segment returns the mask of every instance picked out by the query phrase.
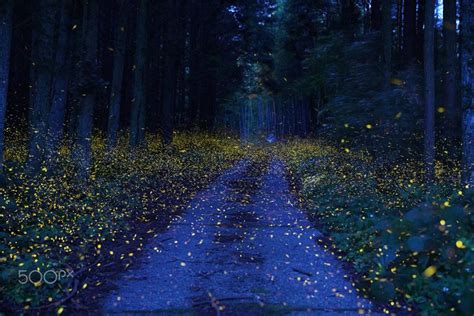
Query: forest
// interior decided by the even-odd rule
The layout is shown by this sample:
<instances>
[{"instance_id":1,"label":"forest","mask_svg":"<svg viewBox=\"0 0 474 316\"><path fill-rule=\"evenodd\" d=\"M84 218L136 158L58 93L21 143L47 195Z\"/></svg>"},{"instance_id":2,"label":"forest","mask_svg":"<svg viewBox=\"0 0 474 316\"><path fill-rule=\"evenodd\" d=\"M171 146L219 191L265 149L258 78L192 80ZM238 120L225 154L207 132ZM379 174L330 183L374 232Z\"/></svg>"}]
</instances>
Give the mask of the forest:
<instances>
[{"instance_id":1,"label":"forest","mask_svg":"<svg viewBox=\"0 0 474 316\"><path fill-rule=\"evenodd\" d=\"M150 313L164 315L474 315L474 2L465 0L0 0L0 315L57 315Z\"/></svg>"}]
</instances>

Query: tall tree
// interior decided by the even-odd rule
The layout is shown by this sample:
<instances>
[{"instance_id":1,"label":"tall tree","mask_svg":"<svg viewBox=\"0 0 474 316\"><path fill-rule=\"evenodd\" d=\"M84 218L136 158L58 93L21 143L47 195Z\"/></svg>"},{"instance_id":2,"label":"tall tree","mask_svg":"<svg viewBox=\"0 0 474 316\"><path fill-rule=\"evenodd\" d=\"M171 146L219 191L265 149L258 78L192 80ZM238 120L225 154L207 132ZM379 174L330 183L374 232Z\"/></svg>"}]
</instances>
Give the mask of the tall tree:
<instances>
[{"instance_id":1,"label":"tall tree","mask_svg":"<svg viewBox=\"0 0 474 316\"><path fill-rule=\"evenodd\" d=\"M137 16L135 61L134 70L134 81L133 98L131 114L130 133L130 146L133 147L140 145L143 140L145 125L145 79L146 40L147 40L146 34L147 0L140 0Z\"/></svg>"},{"instance_id":2,"label":"tall tree","mask_svg":"<svg viewBox=\"0 0 474 316\"><path fill-rule=\"evenodd\" d=\"M403 29L404 33L403 38L404 58L405 62L409 64L413 63L415 58L416 42L416 0L412 0L408 1L404 0L404 17L403 21L404 21Z\"/></svg>"},{"instance_id":3,"label":"tall tree","mask_svg":"<svg viewBox=\"0 0 474 316\"><path fill-rule=\"evenodd\" d=\"M387 89L389 87L391 78L392 50L392 30L391 7L392 5L391 0L383 0L382 7L382 25L383 47L383 58L384 80L384 85Z\"/></svg>"},{"instance_id":4,"label":"tall tree","mask_svg":"<svg viewBox=\"0 0 474 316\"><path fill-rule=\"evenodd\" d=\"M461 61L462 105L464 110L463 121L463 137L462 141L463 151L463 179L466 184L474 187L474 6L470 0L463 0L461 7Z\"/></svg>"},{"instance_id":5,"label":"tall tree","mask_svg":"<svg viewBox=\"0 0 474 316\"><path fill-rule=\"evenodd\" d=\"M394 42L396 49L397 56L401 56L402 50L403 38L402 34L403 22L402 9L403 11L403 0L397 0L396 3L397 3L396 8L396 39Z\"/></svg>"},{"instance_id":6,"label":"tall tree","mask_svg":"<svg viewBox=\"0 0 474 316\"><path fill-rule=\"evenodd\" d=\"M342 25L343 29L350 38L354 37L356 32L356 25L359 17L359 13L356 7L356 4L354 0L343 0L339 3L341 3L341 17Z\"/></svg>"},{"instance_id":7,"label":"tall tree","mask_svg":"<svg viewBox=\"0 0 474 316\"><path fill-rule=\"evenodd\" d=\"M31 172L37 172L41 166L42 161L45 153L45 143L47 132L47 125L50 106L50 95L53 71L53 60L54 36L57 1L51 0L42 0L38 2L37 27L35 33L32 53L34 70L32 89L33 89L29 115L30 123L30 131L29 152L27 165L27 169Z\"/></svg>"},{"instance_id":8,"label":"tall tree","mask_svg":"<svg viewBox=\"0 0 474 316\"><path fill-rule=\"evenodd\" d=\"M184 119L186 108L186 97L187 83L186 68L188 59L187 52L187 45L189 42L187 35L189 32L189 15L190 1L186 0L183 0L180 7L180 11L178 31L178 36L177 34L179 44L178 57L177 57L179 62L177 80L176 112L178 117L177 124L179 126L183 126L185 122L184 123Z\"/></svg>"},{"instance_id":9,"label":"tall tree","mask_svg":"<svg viewBox=\"0 0 474 316\"><path fill-rule=\"evenodd\" d=\"M381 26L381 0L372 0L371 3L371 9L370 13L371 27L374 30L379 30Z\"/></svg>"},{"instance_id":10,"label":"tall tree","mask_svg":"<svg viewBox=\"0 0 474 316\"><path fill-rule=\"evenodd\" d=\"M76 139L73 153L77 171L78 177L85 180L90 174L92 153L91 150L91 142L93 123L93 114L99 80L98 75L98 62L97 57L98 35L99 0L89 0L84 3L83 13L84 17L83 34L83 58L80 68L81 81L79 85L81 99L79 101L79 106L77 118L77 122Z\"/></svg>"},{"instance_id":11,"label":"tall tree","mask_svg":"<svg viewBox=\"0 0 474 316\"><path fill-rule=\"evenodd\" d=\"M148 27L149 37L147 61L148 68L146 73L147 93L146 98L147 110L147 127L150 132L155 134L158 133L160 123L159 120L161 108L162 92L162 83L161 85L163 64L162 58L163 46L163 26L166 21L162 16L165 12L163 8L163 1L150 1L148 9Z\"/></svg>"},{"instance_id":12,"label":"tall tree","mask_svg":"<svg viewBox=\"0 0 474 316\"><path fill-rule=\"evenodd\" d=\"M417 12L416 33L416 57L419 61L423 60L423 45L424 33L425 11L425 0L418 0L417 3Z\"/></svg>"},{"instance_id":13,"label":"tall tree","mask_svg":"<svg viewBox=\"0 0 474 316\"><path fill-rule=\"evenodd\" d=\"M208 35L203 32L203 18L205 10L203 10L204 2L197 0L191 0L191 10L192 12L190 20L190 63L189 94L189 108L188 127L190 127L196 123L196 117L198 116L198 112L200 100L199 95L201 94L202 72L202 64L204 57L202 56L203 46L202 40Z\"/></svg>"},{"instance_id":14,"label":"tall tree","mask_svg":"<svg viewBox=\"0 0 474 316\"><path fill-rule=\"evenodd\" d=\"M434 0L425 0L425 17L424 40L424 95L425 109L424 122L425 126L424 139L425 167L425 178L428 183L431 183L434 179L435 147L435 74L434 51Z\"/></svg>"},{"instance_id":15,"label":"tall tree","mask_svg":"<svg viewBox=\"0 0 474 316\"><path fill-rule=\"evenodd\" d=\"M11 45L12 22L13 0L0 1L0 178L2 177L3 171L4 145L4 138L5 120L7 104L7 100L9 76L10 55Z\"/></svg>"},{"instance_id":16,"label":"tall tree","mask_svg":"<svg viewBox=\"0 0 474 316\"><path fill-rule=\"evenodd\" d=\"M451 144L456 139L459 123L459 112L456 102L456 70L457 66L456 45L456 0L443 0L443 34L444 38L445 60L444 96L444 104L446 108L446 113L445 130L447 133L447 138Z\"/></svg>"},{"instance_id":17,"label":"tall tree","mask_svg":"<svg viewBox=\"0 0 474 316\"><path fill-rule=\"evenodd\" d=\"M170 144L172 140L173 124L173 112L176 100L176 92L177 74L179 63L177 56L179 45L177 38L177 20L179 15L178 11L179 7L176 1L172 0L167 0L167 6L169 17L165 29L165 33L166 39L164 43L165 47L163 82L162 128L163 143Z\"/></svg>"},{"instance_id":18,"label":"tall tree","mask_svg":"<svg viewBox=\"0 0 474 316\"><path fill-rule=\"evenodd\" d=\"M54 74L52 88L52 97L51 106L48 119L48 130L46 144L46 161L50 168L53 168L57 158L58 148L64 132L64 126L65 114L68 91L68 84L70 69L70 65L67 59L68 55L69 35L70 8L71 2L70 0L61 1L60 17L55 54Z\"/></svg>"},{"instance_id":19,"label":"tall tree","mask_svg":"<svg viewBox=\"0 0 474 316\"><path fill-rule=\"evenodd\" d=\"M114 45L113 68L113 75L111 89L110 101L108 117L107 136L107 146L108 150L116 146L117 140L117 135L119 126L123 79L125 57L126 39L126 31L128 7L127 8L128 1L124 0L117 0L118 10L118 17L114 32Z\"/></svg>"}]
</instances>

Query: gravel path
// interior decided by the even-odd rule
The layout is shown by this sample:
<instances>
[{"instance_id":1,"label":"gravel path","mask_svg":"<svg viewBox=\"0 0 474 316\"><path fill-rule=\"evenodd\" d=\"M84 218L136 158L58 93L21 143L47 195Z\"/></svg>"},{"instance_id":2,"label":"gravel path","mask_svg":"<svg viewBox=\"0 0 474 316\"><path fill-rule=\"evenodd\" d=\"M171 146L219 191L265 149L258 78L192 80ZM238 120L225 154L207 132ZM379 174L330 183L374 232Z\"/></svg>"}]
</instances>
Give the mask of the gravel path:
<instances>
[{"instance_id":1,"label":"gravel path","mask_svg":"<svg viewBox=\"0 0 474 316\"><path fill-rule=\"evenodd\" d=\"M354 315L370 313L371 303L357 295L355 289L345 277L342 264L314 241L321 233L312 227L302 211L294 205L285 177L284 165L275 159L265 170L246 161L242 161L215 181L211 187L197 195L190 203L184 216L173 221L168 231L149 243L143 264L125 273L117 283L117 290L108 297L104 306L104 312L121 314L148 313L167 315Z\"/></svg>"}]
</instances>

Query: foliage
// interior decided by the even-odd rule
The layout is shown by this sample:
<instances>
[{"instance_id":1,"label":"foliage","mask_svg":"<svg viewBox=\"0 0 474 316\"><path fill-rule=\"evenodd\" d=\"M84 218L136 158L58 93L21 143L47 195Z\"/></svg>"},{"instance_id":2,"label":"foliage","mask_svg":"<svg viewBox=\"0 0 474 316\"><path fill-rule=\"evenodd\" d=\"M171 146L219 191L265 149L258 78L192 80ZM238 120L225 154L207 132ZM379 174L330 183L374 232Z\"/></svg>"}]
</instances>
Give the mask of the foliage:
<instances>
[{"instance_id":1,"label":"foliage","mask_svg":"<svg viewBox=\"0 0 474 316\"><path fill-rule=\"evenodd\" d=\"M321 133L328 138L340 142L350 143L350 147L369 148L375 155L382 155L388 151L392 152L392 158L396 159L415 151L419 151L419 145L422 138L422 109L420 97L421 91L421 84L420 68L412 67L393 74L391 89L382 89L381 83L383 79L379 61L380 43L380 34L376 33L369 34L358 40L349 43L341 33L332 33L328 36L320 38L318 46L309 53L305 61L306 74L299 83L302 89L317 86L324 90L327 102L320 110L320 116L322 128Z\"/></svg>"},{"instance_id":2,"label":"foliage","mask_svg":"<svg viewBox=\"0 0 474 316\"><path fill-rule=\"evenodd\" d=\"M472 315L474 308L472 297L474 283L472 278L473 264L474 215L472 205L474 197L474 188L457 189L453 192L452 187L441 184L426 189L420 184L419 165L408 163L402 166L375 167L369 155L359 152L346 152L320 142L294 141L287 146L280 146L279 153L287 162L290 168L302 181L302 193L323 225L325 234L330 235L335 244L353 264L367 286L363 291L376 299L398 306L404 301L415 304L423 315L436 315L453 314ZM444 169L440 164L438 169Z\"/></svg>"},{"instance_id":3,"label":"foliage","mask_svg":"<svg viewBox=\"0 0 474 316\"><path fill-rule=\"evenodd\" d=\"M164 148L156 136L147 135L147 147L129 151L127 138L123 137L115 150L109 153L105 152L105 140L98 132L92 140L94 163L90 181L82 182L75 180L73 165L66 145L61 150L61 162L57 173L51 173L44 165L40 175L32 177L24 173L21 167L26 159L24 144L19 136L11 135L7 152L7 171L8 185L0 188L0 279L1 305L17 306L28 309L59 300L84 284L77 284L79 274L93 265L99 265L109 256L116 256L116 260L123 260L132 255L118 251L121 242L127 243L136 237L137 232L133 230L133 222L148 222L158 218L166 218L166 212L178 212L195 191L206 185L213 177L242 156L243 150L236 140L204 134L176 133L172 146ZM76 278L65 278L53 284L40 282L19 284L19 270L44 272L52 269L74 271Z\"/></svg>"}]
</instances>

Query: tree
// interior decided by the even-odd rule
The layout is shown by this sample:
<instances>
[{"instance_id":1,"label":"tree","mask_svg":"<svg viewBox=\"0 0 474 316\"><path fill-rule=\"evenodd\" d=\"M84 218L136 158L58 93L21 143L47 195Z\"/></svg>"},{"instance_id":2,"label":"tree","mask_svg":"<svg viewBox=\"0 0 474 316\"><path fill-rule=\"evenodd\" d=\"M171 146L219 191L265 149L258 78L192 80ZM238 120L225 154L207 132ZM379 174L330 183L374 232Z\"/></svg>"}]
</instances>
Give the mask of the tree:
<instances>
[{"instance_id":1,"label":"tree","mask_svg":"<svg viewBox=\"0 0 474 316\"><path fill-rule=\"evenodd\" d=\"M157 134L159 130L162 99L162 76L163 62L162 58L163 46L163 26L166 21L162 16L165 13L163 1L150 1L148 9L149 13L148 30L149 37L147 63L148 67L146 77L147 88L146 89L147 93L146 98L147 102L147 127L150 132L154 134Z\"/></svg>"},{"instance_id":2,"label":"tree","mask_svg":"<svg viewBox=\"0 0 474 316\"><path fill-rule=\"evenodd\" d=\"M79 101L79 106L77 118L77 124L76 139L73 154L76 165L77 173L79 178L84 179L90 175L92 153L91 150L91 143L93 123L93 114L99 82L98 73L97 48L98 44L98 25L99 5L98 0L88 0L84 5L83 12L85 24L83 32L84 36L82 46L83 54L84 58L81 62L80 71L81 81L79 85L81 99Z\"/></svg>"},{"instance_id":3,"label":"tree","mask_svg":"<svg viewBox=\"0 0 474 316\"><path fill-rule=\"evenodd\" d=\"M57 2L53 0L42 0L38 2L38 16L37 27L34 31L36 35L34 37L35 41L32 45L33 67L34 67L32 89L32 96L29 115L30 121L30 131L29 152L27 164L28 171L35 173L40 169L45 152L45 143L47 132L47 125L50 106L50 94L52 82L53 70L53 45L55 25L56 9Z\"/></svg>"},{"instance_id":4,"label":"tree","mask_svg":"<svg viewBox=\"0 0 474 316\"><path fill-rule=\"evenodd\" d=\"M413 63L415 58L416 40L416 0L411 0L409 1L404 1L404 23L403 27L404 33L403 38L404 56L405 62L409 64Z\"/></svg>"},{"instance_id":5,"label":"tree","mask_svg":"<svg viewBox=\"0 0 474 316\"><path fill-rule=\"evenodd\" d=\"M341 8L341 20L343 29L346 33L349 38L354 38L356 31L356 25L358 21L359 15L357 10L356 5L354 0L343 0L340 2Z\"/></svg>"},{"instance_id":6,"label":"tree","mask_svg":"<svg viewBox=\"0 0 474 316\"><path fill-rule=\"evenodd\" d=\"M447 139L452 144L456 139L459 123L459 111L456 103L456 70L457 66L456 45L456 0L445 0L443 3L443 29L445 57L444 95L444 105L446 109L445 131L447 132Z\"/></svg>"},{"instance_id":7,"label":"tree","mask_svg":"<svg viewBox=\"0 0 474 316\"><path fill-rule=\"evenodd\" d=\"M425 10L425 0L418 0L417 7L416 37L416 43L417 41L416 50L416 55L417 59L421 61L423 58L423 46L424 32Z\"/></svg>"},{"instance_id":8,"label":"tree","mask_svg":"<svg viewBox=\"0 0 474 316\"><path fill-rule=\"evenodd\" d=\"M382 9L382 22L383 44L383 58L384 80L384 85L387 89L390 85L391 75L392 51L392 35L391 6L391 0L383 0Z\"/></svg>"},{"instance_id":9,"label":"tree","mask_svg":"<svg viewBox=\"0 0 474 316\"><path fill-rule=\"evenodd\" d=\"M9 77L10 55L11 44L12 22L13 0L6 0L1 2L0 3L0 178L2 177L3 171L4 143L4 138L5 120L7 104L8 87Z\"/></svg>"},{"instance_id":10,"label":"tree","mask_svg":"<svg viewBox=\"0 0 474 316\"><path fill-rule=\"evenodd\" d=\"M55 58L54 73L52 87L52 97L51 106L48 119L48 130L46 142L46 161L50 169L54 168L57 158L58 148L64 132L64 124L68 90L69 73L70 73L68 57L70 9L71 0L61 1L60 18L57 40L55 51Z\"/></svg>"},{"instance_id":11,"label":"tree","mask_svg":"<svg viewBox=\"0 0 474 316\"><path fill-rule=\"evenodd\" d=\"M177 34L176 30L177 26L177 20L179 15L177 2L173 0L167 0L167 6L169 17L165 27L165 33L166 39L164 43L165 47L164 56L163 90L162 125L162 136L164 144L170 144L172 140L173 124L173 110L176 100L176 93L177 73L179 62L177 56L177 52L179 48L179 44L177 41Z\"/></svg>"},{"instance_id":12,"label":"tree","mask_svg":"<svg viewBox=\"0 0 474 316\"><path fill-rule=\"evenodd\" d=\"M116 0L119 7L118 12L118 17L114 32L114 45L113 68L113 75L111 88L110 103L108 116L107 137L107 148L109 150L116 146L117 140L117 135L119 126L123 79L125 57L126 39L126 30L128 7L127 8L128 1L124 0Z\"/></svg>"},{"instance_id":13,"label":"tree","mask_svg":"<svg viewBox=\"0 0 474 316\"><path fill-rule=\"evenodd\" d=\"M434 52L434 0L425 0L425 18L424 41L424 98L425 106L424 125L425 123L424 132L425 176L427 183L431 183L434 179L435 147L435 75Z\"/></svg>"},{"instance_id":14,"label":"tree","mask_svg":"<svg viewBox=\"0 0 474 316\"><path fill-rule=\"evenodd\" d=\"M145 86L146 88L145 79L145 64L147 32L146 33L147 0L140 0L137 16L136 37L136 42L135 59L133 100L131 113L130 134L130 146L135 147L142 144L144 139L143 137L145 126Z\"/></svg>"},{"instance_id":15,"label":"tree","mask_svg":"<svg viewBox=\"0 0 474 316\"><path fill-rule=\"evenodd\" d=\"M471 1L463 0L461 8L461 63L462 105L464 110L463 119L463 137L462 141L463 151L463 179L464 183L470 186L474 186L474 103L473 105L474 97L474 6Z\"/></svg>"},{"instance_id":16,"label":"tree","mask_svg":"<svg viewBox=\"0 0 474 316\"><path fill-rule=\"evenodd\" d=\"M189 111L188 128L195 124L197 120L195 119L198 115L199 111L202 77L202 64L204 60L203 51L203 39L209 35L203 32L203 21L206 10L203 10L204 2L197 0L191 0L191 4L190 7L194 14L191 15L190 22L190 60L189 64L190 68L189 89L190 107Z\"/></svg>"},{"instance_id":17,"label":"tree","mask_svg":"<svg viewBox=\"0 0 474 316\"><path fill-rule=\"evenodd\" d=\"M381 26L381 0L372 0L371 3L371 13L370 11L371 28L374 30L379 30Z\"/></svg>"}]
</instances>

